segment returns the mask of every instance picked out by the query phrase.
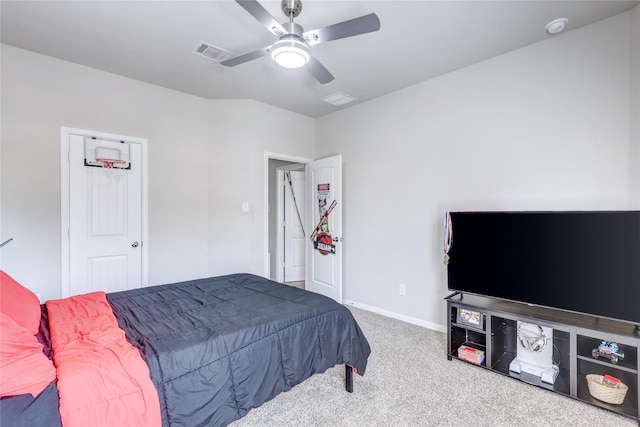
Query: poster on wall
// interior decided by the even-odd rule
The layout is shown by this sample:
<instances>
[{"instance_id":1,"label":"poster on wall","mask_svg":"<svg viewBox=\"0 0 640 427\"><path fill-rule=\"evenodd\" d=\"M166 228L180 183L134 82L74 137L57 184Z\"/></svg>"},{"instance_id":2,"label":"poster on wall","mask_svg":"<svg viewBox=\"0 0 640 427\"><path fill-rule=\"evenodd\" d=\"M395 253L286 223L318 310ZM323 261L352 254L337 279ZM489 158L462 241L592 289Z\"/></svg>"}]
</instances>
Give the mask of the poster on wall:
<instances>
[{"instance_id":1,"label":"poster on wall","mask_svg":"<svg viewBox=\"0 0 640 427\"><path fill-rule=\"evenodd\" d=\"M318 250L322 255L335 254L336 249L330 232L329 221L329 215L331 211L337 203L335 200L329 205L329 201L331 198L331 187L330 183L326 183L322 184L318 184L316 193L317 203L320 220L312 235L312 239L314 244L314 248Z\"/></svg>"}]
</instances>

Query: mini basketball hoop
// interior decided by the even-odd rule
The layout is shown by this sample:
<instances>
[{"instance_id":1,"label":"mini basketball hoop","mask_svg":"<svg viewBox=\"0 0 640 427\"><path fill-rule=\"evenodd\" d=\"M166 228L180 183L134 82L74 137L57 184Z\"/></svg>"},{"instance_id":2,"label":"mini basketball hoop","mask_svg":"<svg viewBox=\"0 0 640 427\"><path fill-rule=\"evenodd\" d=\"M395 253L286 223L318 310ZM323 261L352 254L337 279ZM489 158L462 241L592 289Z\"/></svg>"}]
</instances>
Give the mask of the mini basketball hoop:
<instances>
[{"instance_id":1,"label":"mini basketball hoop","mask_svg":"<svg viewBox=\"0 0 640 427\"><path fill-rule=\"evenodd\" d=\"M105 172L110 176L114 177L118 180L122 178L123 171L126 167L127 161L120 159L96 158L95 161L98 165L102 167Z\"/></svg>"},{"instance_id":2,"label":"mini basketball hoop","mask_svg":"<svg viewBox=\"0 0 640 427\"><path fill-rule=\"evenodd\" d=\"M120 165L126 165L127 162L124 160L118 159L96 158L95 161L100 164L105 169L112 169L114 168L121 169L125 167Z\"/></svg>"},{"instance_id":3,"label":"mini basketball hoop","mask_svg":"<svg viewBox=\"0 0 640 427\"><path fill-rule=\"evenodd\" d=\"M102 168L105 175L118 181L122 178L125 169L131 169L130 156L130 144L123 141L117 141L98 139L91 137L85 137L84 146L85 144L84 162L84 166L91 167Z\"/></svg>"}]
</instances>

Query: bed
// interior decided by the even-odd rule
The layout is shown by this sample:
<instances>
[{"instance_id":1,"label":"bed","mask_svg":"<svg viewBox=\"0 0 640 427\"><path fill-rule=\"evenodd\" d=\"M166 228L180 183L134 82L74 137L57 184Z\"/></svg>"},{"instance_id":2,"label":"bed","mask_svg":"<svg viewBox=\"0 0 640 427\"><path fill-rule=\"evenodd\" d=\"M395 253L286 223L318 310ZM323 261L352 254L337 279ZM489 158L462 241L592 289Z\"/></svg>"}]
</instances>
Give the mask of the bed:
<instances>
[{"instance_id":1,"label":"bed","mask_svg":"<svg viewBox=\"0 0 640 427\"><path fill-rule=\"evenodd\" d=\"M219 426L228 424L281 393L290 389L313 375L339 364L345 364L345 388L352 391L352 371L361 375L365 373L370 347L360 328L347 308L326 297L249 274L235 274L107 294L106 299L114 317L129 343L144 360L157 395L162 426ZM1 425L38 425L37 420L48 410L47 425L59 425L58 403L60 370L58 366L58 378L50 383L36 398L26 395L1 398ZM42 306L37 337L44 347L44 354L57 358L50 344L50 312Z\"/></svg>"}]
</instances>

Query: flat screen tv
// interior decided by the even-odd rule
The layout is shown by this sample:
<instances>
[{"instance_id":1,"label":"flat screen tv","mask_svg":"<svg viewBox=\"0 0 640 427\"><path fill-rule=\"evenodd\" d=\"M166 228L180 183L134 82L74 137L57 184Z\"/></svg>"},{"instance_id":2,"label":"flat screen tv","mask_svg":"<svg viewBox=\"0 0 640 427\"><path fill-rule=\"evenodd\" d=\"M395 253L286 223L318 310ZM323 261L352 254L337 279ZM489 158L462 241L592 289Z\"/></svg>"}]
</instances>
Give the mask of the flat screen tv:
<instances>
[{"instance_id":1,"label":"flat screen tv","mask_svg":"<svg viewBox=\"0 0 640 427\"><path fill-rule=\"evenodd\" d=\"M448 231L448 288L453 291L497 298L619 320L640 326L640 211L583 211L579 212L450 212Z\"/></svg>"}]
</instances>

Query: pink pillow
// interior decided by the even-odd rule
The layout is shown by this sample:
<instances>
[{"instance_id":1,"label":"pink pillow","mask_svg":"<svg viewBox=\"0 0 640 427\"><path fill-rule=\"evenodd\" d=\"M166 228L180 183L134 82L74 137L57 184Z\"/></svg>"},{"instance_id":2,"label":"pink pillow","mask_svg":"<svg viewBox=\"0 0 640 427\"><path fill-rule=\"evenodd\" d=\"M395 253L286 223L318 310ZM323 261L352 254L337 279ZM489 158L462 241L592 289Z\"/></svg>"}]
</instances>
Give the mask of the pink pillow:
<instances>
[{"instance_id":1,"label":"pink pillow","mask_svg":"<svg viewBox=\"0 0 640 427\"><path fill-rule=\"evenodd\" d=\"M2 270L0 270L0 311L13 319L19 325L27 329L33 336L38 332L41 315L40 303L38 297L31 291L20 284Z\"/></svg>"},{"instance_id":2,"label":"pink pillow","mask_svg":"<svg viewBox=\"0 0 640 427\"><path fill-rule=\"evenodd\" d=\"M12 318L0 312L0 370L2 374L0 378L0 397L30 393L34 398L43 391L56 377L56 371L52 361L47 358L42 351L43 347L29 331L15 322Z\"/></svg>"}]
</instances>

